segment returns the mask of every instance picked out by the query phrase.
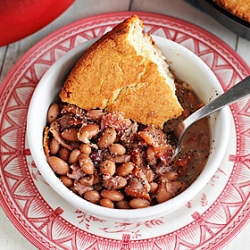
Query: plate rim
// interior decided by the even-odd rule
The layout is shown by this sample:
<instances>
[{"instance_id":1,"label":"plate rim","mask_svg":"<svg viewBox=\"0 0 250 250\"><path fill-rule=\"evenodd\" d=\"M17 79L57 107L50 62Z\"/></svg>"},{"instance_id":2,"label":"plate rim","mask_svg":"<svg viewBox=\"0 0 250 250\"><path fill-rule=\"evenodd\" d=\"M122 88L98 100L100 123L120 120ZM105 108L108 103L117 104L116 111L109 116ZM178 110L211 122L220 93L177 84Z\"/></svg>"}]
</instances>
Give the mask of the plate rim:
<instances>
[{"instance_id":1,"label":"plate rim","mask_svg":"<svg viewBox=\"0 0 250 250\"><path fill-rule=\"evenodd\" d=\"M8 82L11 78L16 69L20 67L25 60L29 55L37 50L42 45L44 45L44 41L49 41L50 39L55 37L65 30L76 25L77 27L77 24L87 20L87 21L96 20L96 18L100 18L104 17L111 14L114 18L118 16L120 17L125 15L129 16L131 13L145 16L154 18L156 17L174 20L178 20L183 24L189 23L192 27L198 30L204 34L205 33L210 37L219 42L225 44L232 53L238 60L238 61L242 63L242 67L248 72L250 72L250 70L248 66L242 58L230 47L221 40L214 35L204 29L189 22L178 18L165 15L147 12L129 12L113 12L101 14L96 15L78 20L66 25L40 40L40 41L28 50L17 62L12 68L6 76L4 80L1 85L0 92ZM20 223L16 217L14 218L10 216L10 211L6 212L6 208L4 211L7 215L11 221L14 220L19 223L13 225L18 229L24 227ZM0 203L3 208L6 205L1 198ZM37 242L32 241L26 237L30 242L37 244L39 241L35 239L32 239ZM2 187L2 181L0 175L0 187ZM3 197L1 191L0 196ZM18 230L25 236L24 233Z\"/></svg>"}]
</instances>

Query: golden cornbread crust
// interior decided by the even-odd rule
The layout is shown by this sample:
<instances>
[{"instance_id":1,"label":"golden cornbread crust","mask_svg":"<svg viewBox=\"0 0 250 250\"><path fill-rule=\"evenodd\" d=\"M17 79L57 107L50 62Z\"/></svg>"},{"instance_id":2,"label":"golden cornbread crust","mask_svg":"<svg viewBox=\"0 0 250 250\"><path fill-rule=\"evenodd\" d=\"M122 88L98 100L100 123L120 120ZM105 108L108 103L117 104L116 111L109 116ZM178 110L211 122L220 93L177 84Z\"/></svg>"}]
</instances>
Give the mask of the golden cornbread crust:
<instances>
[{"instance_id":1,"label":"golden cornbread crust","mask_svg":"<svg viewBox=\"0 0 250 250\"><path fill-rule=\"evenodd\" d=\"M63 102L74 104L84 109L88 110L97 108L104 109L110 112L117 111L123 112L125 117L146 125L151 124L161 127L169 119L179 117L183 109L176 98L175 94L161 73L159 72L157 64L138 54L134 46L130 41L129 34L131 27L139 24L141 33L143 28L143 22L135 15L119 24L103 36L88 49L78 61L68 76L60 93L60 97ZM143 34L150 37L149 41L153 44L152 38L149 35ZM142 42L135 39L137 44Z\"/></svg>"},{"instance_id":2,"label":"golden cornbread crust","mask_svg":"<svg viewBox=\"0 0 250 250\"><path fill-rule=\"evenodd\" d=\"M216 3L224 8L228 11L237 16L249 22L250 22L250 0L212 0Z\"/></svg>"}]
</instances>

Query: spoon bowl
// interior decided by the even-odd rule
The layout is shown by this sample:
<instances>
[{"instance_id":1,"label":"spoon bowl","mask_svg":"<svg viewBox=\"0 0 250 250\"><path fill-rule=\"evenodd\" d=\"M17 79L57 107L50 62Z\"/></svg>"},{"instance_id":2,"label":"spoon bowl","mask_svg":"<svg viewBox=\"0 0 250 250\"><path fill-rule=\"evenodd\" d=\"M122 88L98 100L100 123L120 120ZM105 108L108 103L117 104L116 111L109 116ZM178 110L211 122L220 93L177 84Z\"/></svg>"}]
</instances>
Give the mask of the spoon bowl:
<instances>
[{"instance_id":1,"label":"spoon bowl","mask_svg":"<svg viewBox=\"0 0 250 250\"><path fill-rule=\"evenodd\" d=\"M181 150L181 144L184 137L187 131L192 124L201 119L219 110L227 105L231 104L245 97L250 94L250 76L248 76L237 84L235 85L227 91L219 96L215 99L192 114L186 119L179 124L178 125L173 131L176 137L177 141L177 145L175 149L175 151L172 157L173 160Z\"/></svg>"}]
</instances>

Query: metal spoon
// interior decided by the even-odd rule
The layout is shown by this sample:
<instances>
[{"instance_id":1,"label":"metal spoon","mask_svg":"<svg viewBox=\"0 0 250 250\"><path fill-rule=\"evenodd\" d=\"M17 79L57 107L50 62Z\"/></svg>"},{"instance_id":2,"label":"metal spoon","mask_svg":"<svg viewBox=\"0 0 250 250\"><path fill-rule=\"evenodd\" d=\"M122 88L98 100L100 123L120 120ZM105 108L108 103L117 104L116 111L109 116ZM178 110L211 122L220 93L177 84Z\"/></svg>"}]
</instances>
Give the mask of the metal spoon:
<instances>
[{"instance_id":1,"label":"metal spoon","mask_svg":"<svg viewBox=\"0 0 250 250\"><path fill-rule=\"evenodd\" d=\"M172 157L172 160L181 150L181 144L184 136L187 131L192 124L201 119L222 108L227 105L228 105L245 97L250 94L250 76L248 76L237 84L221 95L189 116L189 117L180 123L173 131L176 137L178 142L174 153Z\"/></svg>"}]
</instances>

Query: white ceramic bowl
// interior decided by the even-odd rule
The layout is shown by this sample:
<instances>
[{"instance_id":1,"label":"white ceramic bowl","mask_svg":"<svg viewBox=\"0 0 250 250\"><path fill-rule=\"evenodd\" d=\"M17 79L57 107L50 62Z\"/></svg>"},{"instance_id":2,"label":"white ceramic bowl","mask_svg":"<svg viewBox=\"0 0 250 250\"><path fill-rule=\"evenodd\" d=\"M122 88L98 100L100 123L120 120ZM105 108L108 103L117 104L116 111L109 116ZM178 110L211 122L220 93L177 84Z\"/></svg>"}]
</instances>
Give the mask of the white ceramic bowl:
<instances>
[{"instance_id":1,"label":"white ceramic bowl","mask_svg":"<svg viewBox=\"0 0 250 250\"><path fill-rule=\"evenodd\" d=\"M140 209L122 210L105 208L91 203L76 195L63 185L61 181L56 176L48 164L43 149L43 131L46 124L46 116L49 106L56 100L65 78L77 60L83 53L94 41L89 41L73 49L57 61L45 74L39 83L34 93L29 108L27 129L28 141L32 156L39 170L49 185L61 196L71 204L87 213L100 218L118 221L143 221L163 216L168 214L184 205L194 197L209 181L221 163L227 147L229 135L230 113L227 107L211 116L209 121L211 129L211 152L207 163L203 171L193 184L182 193L168 201L151 207ZM207 65L192 52L180 45L172 41L160 37L152 36L158 46L163 52L169 62L171 67L178 78L187 82L191 85L202 101L206 103L215 98L217 94L221 94L223 91L216 77Z\"/></svg>"}]
</instances>

